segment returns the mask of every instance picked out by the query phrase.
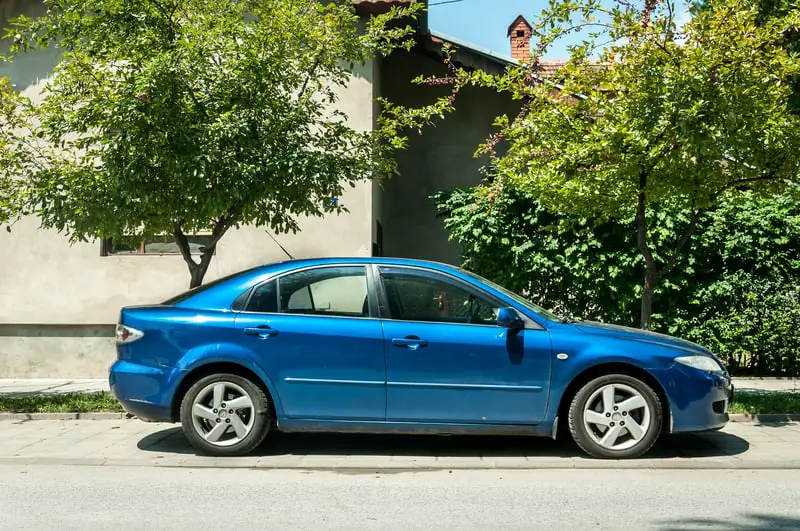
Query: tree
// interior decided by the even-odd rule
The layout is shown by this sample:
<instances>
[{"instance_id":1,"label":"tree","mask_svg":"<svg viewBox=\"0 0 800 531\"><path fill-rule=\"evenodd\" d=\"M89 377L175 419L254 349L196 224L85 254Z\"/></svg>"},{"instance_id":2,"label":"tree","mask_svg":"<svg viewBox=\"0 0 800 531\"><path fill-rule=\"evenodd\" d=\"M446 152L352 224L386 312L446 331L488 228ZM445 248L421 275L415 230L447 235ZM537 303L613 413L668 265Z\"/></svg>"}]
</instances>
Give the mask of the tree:
<instances>
[{"instance_id":1,"label":"tree","mask_svg":"<svg viewBox=\"0 0 800 531\"><path fill-rule=\"evenodd\" d=\"M335 105L356 64L412 44L410 25L401 23L417 13L419 6L392 9L388 14L372 17L363 28L351 2L324 3L313 0L247 0L235 2L206 0L46 0L48 14L38 19L16 18L5 36L13 41L12 54L55 44L65 51L38 105L28 104L29 126L42 145L29 153L41 167L26 178L26 212L38 215L45 227L57 228L79 242L96 238L144 239L171 234L180 249L191 276L190 287L200 286L219 241L229 229L245 224L268 226L276 232L298 231L298 216L316 216L344 210L332 200L358 181L384 175L392 168L387 145L376 132L355 130ZM209 229L213 235L197 260L192 257L186 234Z\"/></svg>"},{"instance_id":2,"label":"tree","mask_svg":"<svg viewBox=\"0 0 800 531\"><path fill-rule=\"evenodd\" d=\"M772 18L784 16L792 10L797 9L792 0L753 0L758 10L760 24L761 23L768 21ZM795 53L800 52L800 31L795 29L786 33L783 37L781 45L785 46L788 50ZM789 104L791 111L795 113L800 113L800 76L797 76L790 80L793 92ZM696 9L703 9L708 6L708 2L704 0L695 2Z\"/></svg>"},{"instance_id":3,"label":"tree","mask_svg":"<svg viewBox=\"0 0 800 531\"><path fill-rule=\"evenodd\" d=\"M768 192L797 188L795 180L800 163L800 120L787 111L791 90L788 82L799 73L799 58L780 45L781 40L800 25L800 13L796 9L762 23L755 5L745 0L717 0L695 14L683 28L676 27L676 4L651 0L640 3L619 0L608 9L598 0L553 0L534 27L539 43L529 62L498 76L456 69L448 81L453 91L423 111L389 108L386 120L398 127L422 123L451 109L461 88L471 84L506 91L523 104L518 117L499 116L496 121L499 132L480 149L492 157L497 194L505 182L529 191L551 212L605 220L635 219L632 229L644 264L640 318L641 327L650 329L655 289L679 262L702 214L715 205L724 193L752 189ZM536 81L538 59L554 41L577 29L594 30L584 42L571 48L571 59L560 74L559 84ZM664 212L677 213L685 222L671 226L670 246L658 249L654 244L654 220ZM505 150L494 150L502 139Z\"/></svg>"},{"instance_id":4,"label":"tree","mask_svg":"<svg viewBox=\"0 0 800 531\"><path fill-rule=\"evenodd\" d=\"M21 115L19 107L20 97L11 88L7 80L0 78L0 225L6 224L16 218L20 210L21 194L19 183L19 177L26 168L26 160L23 156L24 150L20 148L21 140L18 135L19 130L24 124L24 119Z\"/></svg>"}]
</instances>

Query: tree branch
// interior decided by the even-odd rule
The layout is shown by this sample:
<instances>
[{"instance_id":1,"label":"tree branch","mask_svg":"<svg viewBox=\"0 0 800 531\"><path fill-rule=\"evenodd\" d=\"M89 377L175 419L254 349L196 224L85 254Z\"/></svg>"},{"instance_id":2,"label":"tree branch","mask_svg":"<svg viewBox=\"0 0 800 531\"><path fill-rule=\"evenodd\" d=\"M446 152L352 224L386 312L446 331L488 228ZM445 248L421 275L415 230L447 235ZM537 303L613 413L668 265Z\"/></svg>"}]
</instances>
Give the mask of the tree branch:
<instances>
[{"instance_id":1,"label":"tree branch","mask_svg":"<svg viewBox=\"0 0 800 531\"><path fill-rule=\"evenodd\" d=\"M672 270L676 263L683 249L688 242L691 236L695 230L701 213L700 209L695 209L693 203L692 210L692 214L690 222L687 228L679 239L671 256L667 263L659 270L655 279L659 280Z\"/></svg>"},{"instance_id":2,"label":"tree branch","mask_svg":"<svg viewBox=\"0 0 800 531\"><path fill-rule=\"evenodd\" d=\"M241 215L244 207L244 202L239 202L230 208L227 214L221 216L216 222L212 232L212 237L210 242L205 248L213 250L218 242L224 235L236 222Z\"/></svg>"},{"instance_id":3,"label":"tree branch","mask_svg":"<svg viewBox=\"0 0 800 531\"><path fill-rule=\"evenodd\" d=\"M314 75L317 69L320 65L322 61L325 52L323 48L317 56L309 71L300 91L297 98L298 102L302 100L305 94L308 85L311 79Z\"/></svg>"},{"instance_id":4,"label":"tree branch","mask_svg":"<svg viewBox=\"0 0 800 531\"><path fill-rule=\"evenodd\" d=\"M169 38L170 46L173 46L177 35L173 17L178 3L174 4L171 12L167 12L166 7L157 0L150 0L156 7L159 12L165 17L169 30Z\"/></svg>"},{"instance_id":5,"label":"tree branch","mask_svg":"<svg viewBox=\"0 0 800 531\"><path fill-rule=\"evenodd\" d=\"M723 187L722 191L738 186L754 182L765 181L772 180L776 178L776 170L771 170L760 176L735 180L730 182Z\"/></svg>"},{"instance_id":6,"label":"tree branch","mask_svg":"<svg viewBox=\"0 0 800 531\"><path fill-rule=\"evenodd\" d=\"M646 28L650 23L651 16L660 0L645 0L644 5L642 16L642 26Z\"/></svg>"}]
</instances>

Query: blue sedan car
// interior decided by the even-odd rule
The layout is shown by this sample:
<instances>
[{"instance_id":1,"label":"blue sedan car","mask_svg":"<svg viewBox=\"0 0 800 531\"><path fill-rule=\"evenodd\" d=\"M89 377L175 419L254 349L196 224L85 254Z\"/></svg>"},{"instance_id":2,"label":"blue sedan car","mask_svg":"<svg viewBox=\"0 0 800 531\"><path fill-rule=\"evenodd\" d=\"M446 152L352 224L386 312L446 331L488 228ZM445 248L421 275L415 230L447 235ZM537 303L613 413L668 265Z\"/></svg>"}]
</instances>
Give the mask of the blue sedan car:
<instances>
[{"instance_id":1,"label":"blue sedan car","mask_svg":"<svg viewBox=\"0 0 800 531\"><path fill-rule=\"evenodd\" d=\"M661 434L720 429L727 421L732 388L728 372L712 353L696 344L659 334L599 323L566 321L503 288L462 269L436 263L399 259L356 258L300 260L257 267L213 282L158 305L123 308L117 330L118 359L110 369L110 388L128 412L149 421L180 422L189 441L202 453L220 456L244 455L259 445L272 430L436 434L516 434L554 437L564 422L578 446L598 458L627 458L645 454Z\"/></svg>"}]
</instances>

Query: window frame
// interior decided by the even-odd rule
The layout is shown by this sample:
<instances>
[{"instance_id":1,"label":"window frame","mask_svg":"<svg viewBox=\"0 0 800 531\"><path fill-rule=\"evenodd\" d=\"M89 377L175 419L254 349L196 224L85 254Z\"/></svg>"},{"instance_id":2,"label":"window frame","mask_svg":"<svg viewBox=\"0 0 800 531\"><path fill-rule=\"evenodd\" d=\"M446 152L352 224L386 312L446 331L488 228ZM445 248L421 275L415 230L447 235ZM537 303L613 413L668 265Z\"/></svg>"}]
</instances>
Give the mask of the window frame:
<instances>
[{"instance_id":1,"label":"window frame","mask_svg":"<svg viewBox=\"0 0 800 531\"><path fill-rule=\"evenodd\" d=\"M287 316L302 318L364 319L380 319L377 295L375 289L374 271L367 263L338 263L334 264L313 265L289 270L278 273L252 286L244 292L239 294L231 303L231 309L239 314L254 315ZM369 316L350 316L289 313L280 311L280 279L298 273L320 269L341 268L349 267L358 267L364 269L367 292L368 308ZM276 294L278 305L278 312L256 312L247 310L254 292L261 286L276 281ZM243 293L248 293L240 311L233 308L234 303L243 297Z\"/></svg>"},{"instance_id":2,"label":"window frame","mask_svg":"<svg viewBox=\"0 0 800 531\"><path fill-rule=\"evenodd\" d=\"M399 270L404 274L441 281L452 285L472 295L485 300L499 308L514 307L495 296L449 273L416 266L387 264L373 264L374 274L379 302L379 308L381 319L395 322L412 323L420 323L438 325L467 326L475 326L493 328L503 328L496 324L470 323L463 323L443 321L424 321L392 318L389 310L388 299L381 269L388 269ZM520 312L521 316L525 323L525 329L536 330L544 330L544 327Z\"/></svg>"},{"instance_id":3,"label":"window frame","mask_svg":"<svg viewBox=\"0 0 800 531\"><path fill-rule=\"evenodd\" d=\"M113 251L114 245L113 238L100 238L101 246L100 253L101 257L157 256L182 256L180 250L173 252L146 252L146 245L149 243L163 243L161 240L145 239L138 240L137 245L132 251ZM198 237L211 239L212 232L197 232L199 233L188 234L186 238L190 239ZM202 254L202 251L195 251L190 251L191 256L198 256ZM168 235L164 234L156 236L161 237L168 238ZM216 247L212 254L216 256Z\"/></svg>"}]
</instances>

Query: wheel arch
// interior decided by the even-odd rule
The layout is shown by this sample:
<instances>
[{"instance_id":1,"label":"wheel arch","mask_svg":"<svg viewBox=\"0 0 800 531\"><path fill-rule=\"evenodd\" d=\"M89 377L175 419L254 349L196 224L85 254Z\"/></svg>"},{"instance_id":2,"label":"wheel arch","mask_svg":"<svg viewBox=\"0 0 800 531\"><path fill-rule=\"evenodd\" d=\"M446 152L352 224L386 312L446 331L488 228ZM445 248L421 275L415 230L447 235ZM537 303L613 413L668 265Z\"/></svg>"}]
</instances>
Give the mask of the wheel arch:
<instances>
[{"instance_id":1,"label":"wheel arch","mask_svg":"<svg viewBox=\"0 0 800 531\"><path fill-rule=\"evenodd\" d=\"M621 362L609 362L595 365L585 369L573 378L562 395L557 410L557 414L560 419L567 419L570 403L579 390L588 382L599 377L611 374L622 374L639 379L650 386L657 394L661 403L662 414L664 421L662 425L662 432L667 433L671 431L671 412L669 400L665 390L658 380L646 370L629 363ZM561 422L561 426L566 426L567 422Z\"/></svg>"},{"instance_id":2,"label":"wheel arch","mask_svg":"<svg viewBox=\"0 0 800 531\"><path fill-rule=\"evenodd\" d=\"M214 361L194 367L182 378L173 394L170 410L172 421L177 422L180 418L180 410L183 399L191 386L202 378L215 374L223 373L234 374L251 380L265 392L273 418L278 422L277 409L275 399L275 395L271 392L270 387L264 378L251 369L241 364L229 361Z\"/></svg>"}]
</instances>

